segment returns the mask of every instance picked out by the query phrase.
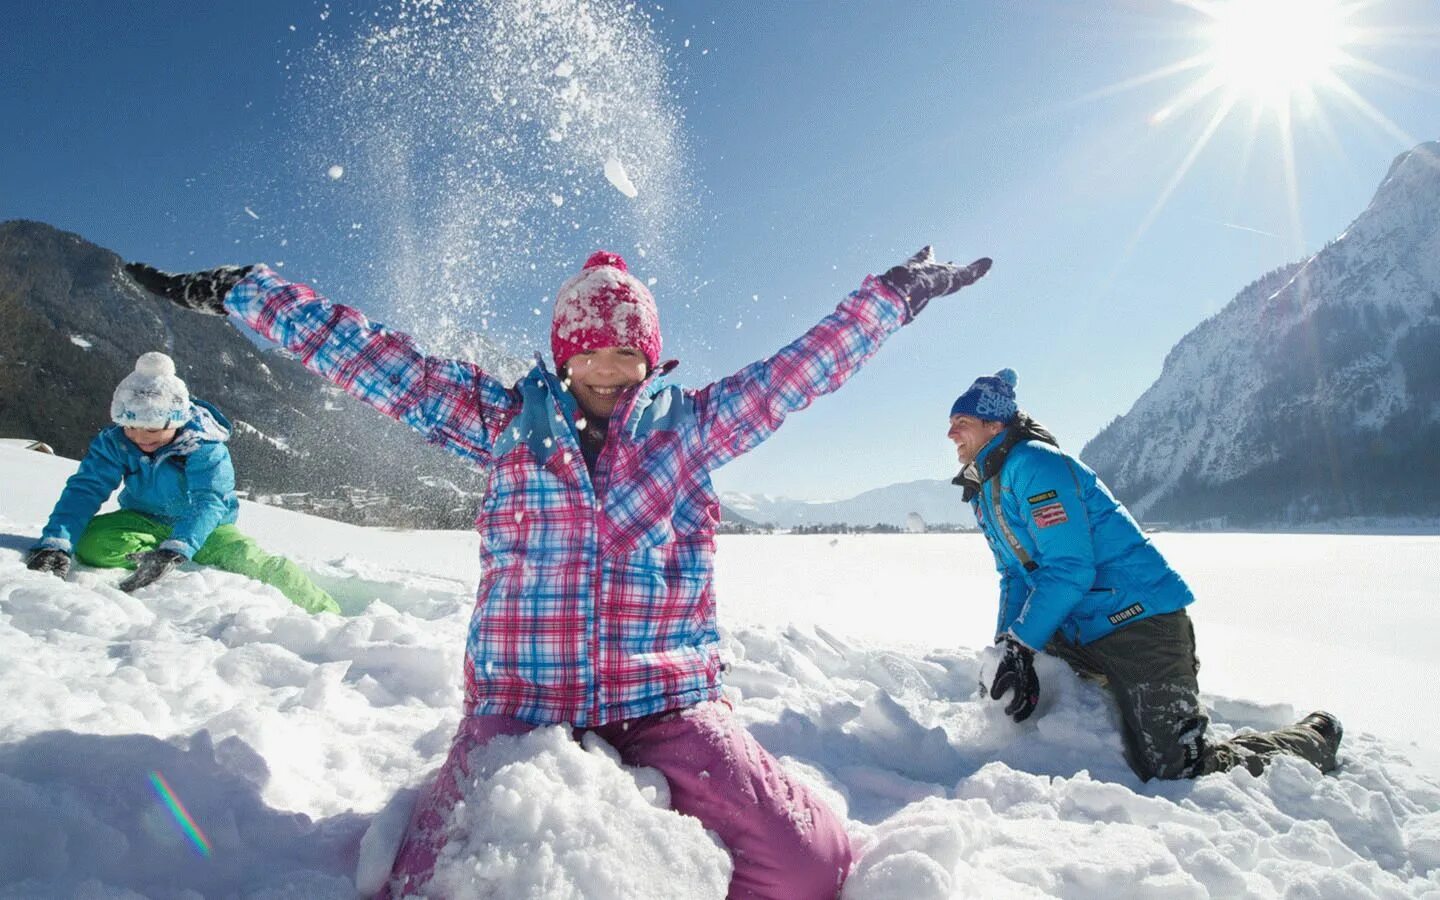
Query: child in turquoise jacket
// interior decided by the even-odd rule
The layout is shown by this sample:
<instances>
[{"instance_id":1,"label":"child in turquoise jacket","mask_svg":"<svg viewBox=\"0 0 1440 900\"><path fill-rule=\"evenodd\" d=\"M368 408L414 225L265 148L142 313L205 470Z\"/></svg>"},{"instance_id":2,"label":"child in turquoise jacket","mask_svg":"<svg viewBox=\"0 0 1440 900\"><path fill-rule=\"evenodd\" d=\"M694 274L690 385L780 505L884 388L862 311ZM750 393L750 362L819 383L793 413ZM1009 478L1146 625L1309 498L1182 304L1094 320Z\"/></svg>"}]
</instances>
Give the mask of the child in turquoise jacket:
<instances>
[{"instance_id":1,"label":"child in turquoise jacket","mask_svg":"<svg viewBox=\"0 0 1440 900\"><path fill-rule=\"evenodd\" d=\"M127 592L149 585L188 560L251 577L278 588L291 601L310 612L340 612L337 603L289 560L268 554L234 526L238 513L233 466L227 446L231 423L208 402L192 398L167 354L151 352L143 354L112 397L111 415L115 424L103 430L92 442L76 473L68 481L37 544L27 558L29 569L67 576L73 556L93 567L135 569L118 587ZM118 511L96 516L99 507L123 484Z\"/></svg>"}]
</instances>

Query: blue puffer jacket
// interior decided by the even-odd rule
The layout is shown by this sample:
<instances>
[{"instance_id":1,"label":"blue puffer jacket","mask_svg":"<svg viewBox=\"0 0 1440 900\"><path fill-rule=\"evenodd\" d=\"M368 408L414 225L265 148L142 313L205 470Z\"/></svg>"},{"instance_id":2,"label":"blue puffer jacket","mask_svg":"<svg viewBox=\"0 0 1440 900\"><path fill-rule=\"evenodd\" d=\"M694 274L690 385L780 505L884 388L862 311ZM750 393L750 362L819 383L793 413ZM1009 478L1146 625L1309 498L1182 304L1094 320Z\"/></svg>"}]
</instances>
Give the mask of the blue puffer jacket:
<instances>
[{"instance_id":1,"label":"blue puffer jacket","mask_svg":"<svg viewBox=\"0 0 1440 900\"><path fill-rule=\"evenodd\" d=\"M172 534L161 546L192 557L218 525L236 522L238 512L233 466L226 443L232 427L226 418L210 404L192 397L192 415L171 443L148 456L126 438L120 425L108 426L93 440L76 473L69 478L37 545L73 553L73 544L117 486L124 485L119 506L172 526Z\"/></svg>"},{"instance_id":2,"label":"blue puffer jacket","mask_svg":"<svg viewBox=\"0 0 1440 900\"><path fill-rule=\"evenodd\" d=\"M1094 472L1077 459L1042 440L1022 440L1011 445L1004 430L981 449L972 472L991 473L998 460L999 472L980 482L969 502L992 550L1001 579L1001 597L996 636L1010 635L1032 649L1041 650L1056 632L1073 642L1086 644L1140 619L1181 609L1194 601L1190 590Z\"/></svg>"}]
</instances>

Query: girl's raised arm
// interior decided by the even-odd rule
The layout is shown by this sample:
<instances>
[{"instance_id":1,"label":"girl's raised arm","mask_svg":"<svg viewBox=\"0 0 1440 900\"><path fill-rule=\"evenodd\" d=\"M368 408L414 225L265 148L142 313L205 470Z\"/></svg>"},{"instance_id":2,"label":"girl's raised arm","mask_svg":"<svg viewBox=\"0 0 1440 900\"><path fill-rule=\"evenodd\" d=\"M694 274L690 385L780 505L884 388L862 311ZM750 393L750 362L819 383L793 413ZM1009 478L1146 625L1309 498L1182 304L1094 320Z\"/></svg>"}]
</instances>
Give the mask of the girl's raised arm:
<instances>
[{"instance_id":1,"label":"girl's raised arm","mask_svg":"<svg viewBox=\"0 0 1440 900\"><path fill-rule=\"evenodd\" d=\"M213 315L232 315L258 334L292 351L304 366L388 416L409 425L432 442L481 465L488 464L495 438L518 410L519 395L473 363L425 355L410 336L369 321L359 310L327 300L306 285L288 282L265 266L231 267L178 275L161 272L147 265L131 263L124 268L145 289L186 308Z\"/></svg>"}]
</instances>

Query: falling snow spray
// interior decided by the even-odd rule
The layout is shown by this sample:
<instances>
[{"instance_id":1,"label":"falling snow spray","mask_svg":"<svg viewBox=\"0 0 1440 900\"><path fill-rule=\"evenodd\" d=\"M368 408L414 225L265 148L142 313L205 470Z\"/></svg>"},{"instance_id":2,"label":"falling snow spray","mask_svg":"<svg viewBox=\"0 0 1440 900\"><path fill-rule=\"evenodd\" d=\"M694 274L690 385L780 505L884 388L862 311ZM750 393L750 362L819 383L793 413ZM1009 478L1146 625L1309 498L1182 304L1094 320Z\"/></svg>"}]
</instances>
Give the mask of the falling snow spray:
<instances>
[{"instance_id":1,"label":"falling snow spray","mask_svg":"<svg viewBox=\"0 0 1440 900\"><path fill-rule=\"evenodd\" d=\"M607 0L496 0L482 4L403 0L382 12L337 25L301 66L307 123L298 137L303 168L316 173L302 215L323 224L364 291L351 301L414 332L435 350L466 355L476 333L485 333L518 357L542 346L554 290L596 246L621 251L644 276L664 275L672 247L692 215L682 123L666 63L668 56L645 13L631 5Z\"/></svg>"}]
</instances>

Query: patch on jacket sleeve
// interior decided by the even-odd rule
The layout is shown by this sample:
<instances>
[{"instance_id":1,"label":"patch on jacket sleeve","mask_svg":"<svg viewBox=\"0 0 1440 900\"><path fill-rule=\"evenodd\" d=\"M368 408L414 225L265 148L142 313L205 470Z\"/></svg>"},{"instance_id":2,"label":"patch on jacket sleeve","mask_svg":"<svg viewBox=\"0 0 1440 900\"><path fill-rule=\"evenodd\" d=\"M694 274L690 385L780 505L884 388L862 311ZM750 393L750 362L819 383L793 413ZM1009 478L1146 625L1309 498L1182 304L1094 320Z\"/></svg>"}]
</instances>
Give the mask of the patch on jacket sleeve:
<instances>
[{"instance_id":1,"label":"patch on jacket sleeve","mask_svg":"<svg viewBox=\"0 0 1440 900\"><path fill-rule=\"evenodd\" d=\"M1119 625L1126 621L1139 615L1144 611L1143 607L1140 603L1136 603L1126 608L1108 616L1107 619L1113 625Z\"/></svg>"},{"instance_id":2,"label":"patch on jacket sleeve","mask_svg":"<svg viewBox=\"0 0 1440 900\"><path fill-rule=\"evenodd\" d=\"M1038 528L1045 528L1068 521L1068 517L1062 502L1052 502L1032 509L1031 514Z\"/></svg>"},{"instance_id":3,"label":"patch on jacket sleeve","mask_svg":"<svg viewBox=\"0 0 1440 900\"><path fill-rule=\"evenodd\" d=\"M1027 498L1028 502L1032 505L1039 504L1049 500L1054 500L1058 496L1056 490L1050 490L1039 494L1033 495Z\"/></svg>"}]
</instances>

